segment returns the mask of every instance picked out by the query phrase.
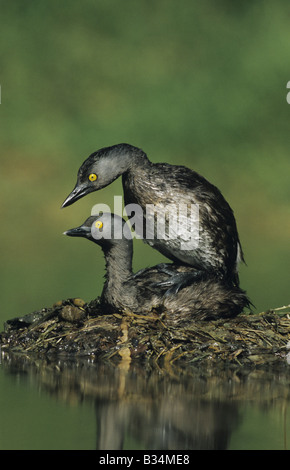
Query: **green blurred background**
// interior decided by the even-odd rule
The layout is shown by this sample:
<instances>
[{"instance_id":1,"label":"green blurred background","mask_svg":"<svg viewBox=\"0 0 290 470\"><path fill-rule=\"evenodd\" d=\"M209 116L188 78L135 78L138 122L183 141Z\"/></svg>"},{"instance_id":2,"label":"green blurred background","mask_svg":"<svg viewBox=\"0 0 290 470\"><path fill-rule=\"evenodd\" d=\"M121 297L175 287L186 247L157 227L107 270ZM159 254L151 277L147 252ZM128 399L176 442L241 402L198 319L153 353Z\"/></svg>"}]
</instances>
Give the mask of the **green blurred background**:
<instances>
[{"instance_id":1,"label":"green blurred background","mask_svg":"<svg viewBox=\"0 0 290 470\"><path fill-rule=\"evenodd\" d=\"M290 261L290 181L290 105L286 102L287 83L290 79L290 4L284 1L184 0L180 3L173 0L134 0L32 1L16 0L12 2L0 1L1 23L0 35L1 131L1 303L0 322L48 306L60 299L79 296L88 301L100 294L103 282L104 262L101 250L84 240L66 238L62 232L83 222L95 203L108 203L113 209L113 195L123 194L120 179L101 191L90 195L62 211L60 206L75 184L77 171L83 160L100 147L126 142L144 148L152 162L165 161L189 166L218 186L234 210L247 263L241 267L241 282L259 311L290 303L288 272ZM134 269L139 269L166 259L137 239L135 243Z\"/></svg>"}]
</instances>

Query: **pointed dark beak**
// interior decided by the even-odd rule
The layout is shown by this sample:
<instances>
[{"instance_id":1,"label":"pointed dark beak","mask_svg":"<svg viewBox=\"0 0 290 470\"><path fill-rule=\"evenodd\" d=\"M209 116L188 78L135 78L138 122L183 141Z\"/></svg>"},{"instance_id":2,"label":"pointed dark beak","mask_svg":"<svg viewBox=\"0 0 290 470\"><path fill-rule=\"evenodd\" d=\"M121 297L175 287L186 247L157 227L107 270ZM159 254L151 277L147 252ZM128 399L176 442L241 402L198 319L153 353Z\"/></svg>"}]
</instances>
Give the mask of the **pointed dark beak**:
<instances>
[{"instance_id":1,"label":"pointed dark beak","mask_svg":"<svg viewBox=\"0 0 290 470\"><path fill-rule=\"evenodd\" d=\"M68 236L75 237L87 237L87 235L91 234L91 230L90 227L82 226L78 226L80 227L70 229L64 232L63 234Z\"/></svg>"},{"instance_id":2,"label":"pointed dark beak","mask_svg":"<svg viewBox=\"0 0 290 470\"><path fill-rule=\"evenodd\" d=\"M94 188L87 185L83 183L83 184L78 185L77 183L73 190L65 200L63 203L61 207L62 208L66 207L72 204L84 196L88 194L93 191L94 191Z\"/></svg>"}]
</instances>

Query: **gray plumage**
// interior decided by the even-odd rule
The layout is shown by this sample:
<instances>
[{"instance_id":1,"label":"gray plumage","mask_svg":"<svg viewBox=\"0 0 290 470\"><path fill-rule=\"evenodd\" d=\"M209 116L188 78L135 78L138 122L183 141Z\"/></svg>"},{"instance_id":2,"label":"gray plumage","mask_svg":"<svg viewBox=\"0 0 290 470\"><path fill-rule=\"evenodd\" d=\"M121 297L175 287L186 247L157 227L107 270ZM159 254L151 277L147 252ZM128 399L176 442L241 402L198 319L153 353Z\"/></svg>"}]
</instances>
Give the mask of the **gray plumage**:
<instances>
[{"instance_id":1,"label":"gray plumage","mask_svg":"<svg viewBox=\"0 0 290 470\"><path fill-rule=\"evenodd\" d=\"M119 144L98 150L89 156L80 167L75 188L63 203L62 207L66 207L87 194L105 187L122 175L125 205L137 204L143 209L144 221L142 233L138 234L149 244L177 264L183 264L195 268L196 272L212 274L237 286L239 285L238 264L243 259L243 255L239 239L235 218L232 210L218 189L199 174L192 170L183 166L172 165L165 163L151 163L142 149L126 144ZM192 239L186 240L181 237L158 238L154 231L154 239L149 239L145 229L149 222L146 216L146 207L151 204L158 210L163 211L171 205L199 206L199 224L192 232L198 231L198 245L192 247ZM90 181L89 177L92 173L96 175L96 181ZM181 228L185 225L181 219Z\"/></svg>"},{"instance_id":2,"label":"gray plumage","mask_svg":"<svg viewBox=\"0 0 290 470\"><path fill-rule=\"evenodd\" d=\"M71 236L84 237L100 246L104 252L106 265L106 279L101 296L101 301L105 310L109 312L121 312L127 309L138 314L148 314L154 309L165 312L169 322L179 325L184 324L196 319L202 320L215 318L236 316L245 308L250 306L245 292L238 287L230 285L219 279L209 277L185 287L175 295L167 295L166 288L158 287L157 284L166 280L175 273L183 274L192 271L191 267L183 265L171 264L163 264L143 269L133 275L132 268L133 245L128 226L122 218L113 214L104 213L100 216L91 216L79 227L69 230L64 234ZM114 238L115 232L122 233L122 237L118 239Z\"/></svg>"}]
</instances>

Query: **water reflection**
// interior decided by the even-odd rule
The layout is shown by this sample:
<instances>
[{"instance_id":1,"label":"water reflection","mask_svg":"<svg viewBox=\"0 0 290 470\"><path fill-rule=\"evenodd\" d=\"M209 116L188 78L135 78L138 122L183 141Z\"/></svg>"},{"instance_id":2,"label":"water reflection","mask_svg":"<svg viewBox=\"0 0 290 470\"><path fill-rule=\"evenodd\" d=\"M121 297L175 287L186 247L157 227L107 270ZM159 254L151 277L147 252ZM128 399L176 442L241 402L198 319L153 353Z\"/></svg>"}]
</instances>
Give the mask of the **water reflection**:
<instances>
[{"instance_id":1,"label":"water reflection","mask_svg":"<svg viewBox=\"0 0 290 470\"><path fill-rule=\"evenodd\" d=\"M215 449L227 449L233 432L241 422L240 403L254 400L264 407L274 402L283 406L289 402L289 374L284 371L275 371L235 369L215 370L191 367L185 369L171 366L165 369L123 362L117 365L109 363L98 363L85 359L74 360L13 356L5 354L2 359L2 366L9 375L23 373L32 384L55 399L71 404L90 402L94 404L96 420L96 449L109 450L123 449L125 439L134 439L139 449L162 450Z\"/></svg>"}]
</instances>

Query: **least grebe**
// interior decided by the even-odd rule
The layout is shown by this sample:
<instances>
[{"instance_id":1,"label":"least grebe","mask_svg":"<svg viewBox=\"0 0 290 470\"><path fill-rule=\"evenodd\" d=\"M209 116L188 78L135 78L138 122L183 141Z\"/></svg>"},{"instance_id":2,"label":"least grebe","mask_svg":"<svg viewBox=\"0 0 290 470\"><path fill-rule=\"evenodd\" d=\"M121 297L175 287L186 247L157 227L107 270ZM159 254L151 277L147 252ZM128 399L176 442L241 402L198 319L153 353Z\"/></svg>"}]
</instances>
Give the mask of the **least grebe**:
<instances>
[{"instance_id":1,"label":"least grebe","mask_svg":"<svg viewBox=\"0 0 290 470\"><path fill-rule=\"evenodd\" d=\"M97 216L91 216L80 226L64 232L67 236L83 237L94 242L102 248L105 257L106 267L106 279L101 296L101 302L107 312L121 312L127 309L138 314L148 314L154 309L165 311L169 321L178 324L189 322L194 319L206 319L237 316L244 308L249 307L249 301L245 292L238 287L227 284L223 281L214 277L194 282L180 290L177 294L169 294L161 284L174 274L181 274L192 271L192 267L174 264L162 264L143 269L134 274L132 270L133 245L131 231L128 224L118 215L107 213Z\"/></svg>"},{"instance_id":2,"label":"least grebe","mask_svg":"<svg viewBox=\"0 0 290 470\"><path fill-rule=\"evenodd\" d=\"M238 268L239 262L244 260L233 211L219 190L198 173L184 166L171 165L166 163L151 163L143 150L128 144L119 144L111 147L102 148L89 156L83 163L78 171L77 182L74 189L64 202L62 207L68 206L84 196L105 187L122 175L124 199L127 208L131 203L142 207L143 226L141 232L137 234L146 242L174 262L191 266L195 268L194 274L179 276L174 276L167 282L168 286L175 285L177 290L192 280L192 276L198 278L205 273L212 273L231 282L235 285L239 285ZM155 230L153 237L148 235L148 216L146 219L146 210L150 206L159 211L170 211L171 206L175 212L176 207L198 207L198 220L194 227L194 233L198 238L197 243L193 243L193 237L158 237ZM179 222L184 225L186 221L181 218Z\"/></svg>"}]
</instances>

